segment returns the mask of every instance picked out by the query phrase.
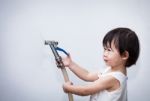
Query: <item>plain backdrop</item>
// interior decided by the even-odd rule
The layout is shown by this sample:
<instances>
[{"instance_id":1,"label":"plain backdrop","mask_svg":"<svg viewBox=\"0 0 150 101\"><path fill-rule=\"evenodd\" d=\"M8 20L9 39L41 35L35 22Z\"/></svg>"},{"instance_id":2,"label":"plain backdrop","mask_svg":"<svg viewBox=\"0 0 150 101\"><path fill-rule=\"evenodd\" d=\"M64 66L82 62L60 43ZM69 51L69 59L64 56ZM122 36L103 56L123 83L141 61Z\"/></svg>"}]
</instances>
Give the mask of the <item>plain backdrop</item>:
<instances>
[{"instance_id":1,"label":"plain backdrop","mask_svg":"<svg viewBox=\"0 0 150 101\"><path fill-rule=\"evenodd\" d=\"M102 71L106 68L102 58L103 50L102 44L102 40L105 34L110 30L117 27L128 27L136 32L140 40L140 45L141 47L139 61L138 59L137 64L128 69L128 97L129 101L150 101L150 82L149 78L150 66L149 58L150 44L149 46L150 30L150 1L148 0L21 0L0 0L0 101L68 101L67 94L63 93L62 85L64 81L61 71L56 67L54 57L49 47L44 45L44 40L55 40L59 42L59 47L63 48L70 53L74 61L88 70L93 72L96 71ZM69 76L70 80L76 85L84 85L88 83L79 79L72 73L67 69ZM88 101L90 96L80 96L74 95L74 101ZM60 54L64 56L61 52Z\"/></svg>"}]
</instances>

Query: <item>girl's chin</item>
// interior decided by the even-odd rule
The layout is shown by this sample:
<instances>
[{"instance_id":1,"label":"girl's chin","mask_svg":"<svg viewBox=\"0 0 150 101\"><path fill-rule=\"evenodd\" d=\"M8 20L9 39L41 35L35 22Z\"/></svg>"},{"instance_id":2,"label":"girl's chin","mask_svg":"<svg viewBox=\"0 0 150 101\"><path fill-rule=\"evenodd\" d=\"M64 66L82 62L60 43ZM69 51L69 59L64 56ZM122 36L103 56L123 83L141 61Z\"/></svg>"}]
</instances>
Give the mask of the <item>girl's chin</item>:
<instances>
[{"instance_id":1,"label":"girl's chin","mask_svg":"<svg viewBox=\"0 0 150 101\"><path fill-rule=\"evenodd\" d=\"M111 66L109 63L105 62L106 66Z\"/></svg>"},{"instance_id":2,"label":"girl's chin","mask_svg":"<svg viewBox=\"0 0 150 101\"><path fill-rule=\"evenodd\" d=\"M109 66L109 64L107 63L104 64L107 66Z\"/></svg>"}]
</instances>

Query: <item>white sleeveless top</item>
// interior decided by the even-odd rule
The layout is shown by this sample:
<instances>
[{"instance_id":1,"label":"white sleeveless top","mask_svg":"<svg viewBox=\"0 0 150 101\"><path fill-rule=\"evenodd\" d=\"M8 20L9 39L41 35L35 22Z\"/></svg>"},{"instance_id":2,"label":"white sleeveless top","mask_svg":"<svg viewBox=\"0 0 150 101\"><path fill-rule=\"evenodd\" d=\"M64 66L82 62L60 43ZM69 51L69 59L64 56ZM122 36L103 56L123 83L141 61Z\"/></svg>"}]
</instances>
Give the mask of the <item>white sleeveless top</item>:
<instances>
[{"instance_id":1,"label":"white sleeveless top","mask_svg":"<svg viewBox=\"0 0 150 101\"><path fill-rule=\"evenodd\" d=\"M106 90L104 90L90 96L90 101L127 101L127 75L126 77L123 73L119 72L113 72L107 73L110 68L106 69L104 73L98 76L100 77L100 76L102 77L110 75L117 79L120 83L120 87L117 89L113 91L110 91L110 92Z\"/></svg>"}]
</instances>

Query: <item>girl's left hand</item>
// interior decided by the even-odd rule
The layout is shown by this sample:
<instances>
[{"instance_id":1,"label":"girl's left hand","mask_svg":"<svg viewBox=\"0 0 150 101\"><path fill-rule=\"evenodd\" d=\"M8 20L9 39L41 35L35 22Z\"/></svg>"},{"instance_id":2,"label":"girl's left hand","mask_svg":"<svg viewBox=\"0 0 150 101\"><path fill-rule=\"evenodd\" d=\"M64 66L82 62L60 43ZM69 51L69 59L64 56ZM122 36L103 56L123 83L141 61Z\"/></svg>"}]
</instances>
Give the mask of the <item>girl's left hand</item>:
<instances>
[{"instance_id":1,"label":"girl's left hand","mask_svg":"<svg viewBox=\"0 0 150 101\"><path fill-rule=\"evenodd\" d=\"M66 81L63 85L63 89L65 93L68 93L69 91L69 86L73 85L73 83L69 81L67 83Z\"/></svg>"}]
</instances>

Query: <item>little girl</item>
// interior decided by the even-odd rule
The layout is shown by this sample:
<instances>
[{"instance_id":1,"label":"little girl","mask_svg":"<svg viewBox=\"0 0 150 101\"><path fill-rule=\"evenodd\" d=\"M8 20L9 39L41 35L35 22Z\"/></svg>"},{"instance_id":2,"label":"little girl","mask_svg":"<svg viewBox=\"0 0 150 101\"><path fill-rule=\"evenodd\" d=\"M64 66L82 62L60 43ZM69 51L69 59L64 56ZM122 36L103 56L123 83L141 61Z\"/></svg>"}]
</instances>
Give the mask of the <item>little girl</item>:
<instances>
[{"instance_id":1,"label":"little girl","mask_svg":"<svg viewBox=\"0 0 150 101\"><path fill-rule=\"evenodd\" d=\"M86 81L90 81L92 83L83 86L77 85L72 85L71 81L63 84L63 88L66 93L72 93L77 95L84 96L91 95L90 97L90 101L127 101L127 67L129 67L136 63L137 60L139 56L139 41L137 36L135 32L128 28L117 28L108 32L105 36L103 40L103 45L104 49L103 58L107 66L106 71L100 74L98 73L91 73L81 67L72 60L70 56L63 58L63 62L65 66L66 67L67 67L75 74L81 79Z\"/></svg>"}]
</instances>

